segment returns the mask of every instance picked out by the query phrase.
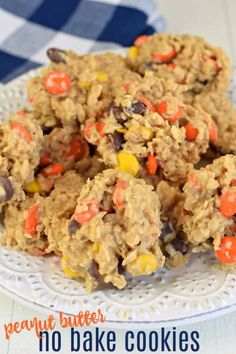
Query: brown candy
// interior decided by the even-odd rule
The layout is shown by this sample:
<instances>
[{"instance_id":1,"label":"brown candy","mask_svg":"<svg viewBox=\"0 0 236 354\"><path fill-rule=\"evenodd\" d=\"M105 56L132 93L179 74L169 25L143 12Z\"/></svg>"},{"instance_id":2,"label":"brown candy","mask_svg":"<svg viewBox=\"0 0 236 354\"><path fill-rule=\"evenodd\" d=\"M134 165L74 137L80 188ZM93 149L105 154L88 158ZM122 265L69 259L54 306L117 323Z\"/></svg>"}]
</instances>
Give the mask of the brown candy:
<instances>
[{"instance_id":1,"label":"brown candy","mask_svg":"<svg viewBox=\"0 0 236 354\"><path fill-rule=\"evenodd\" d=\"M49 59L53 62L58 63L64 63L66 62L64 58L63 59L63 55L64 51L57 48L49 48L47 51L47 55Z\"/></svg>"},{"instance_id":2,"label":"brown candy","mask_svg":"<svg viewBox=\"0 0 236 354\"><path fill-rule=\"evenodd\" d=\"M122 145L125 141L124 136L125 135L119 132L115 131L112 135L109 135L110 140L113 147L118 151L122 149Z\"/></svg>"},{"instance_id":3,"label":"brown candy","mask_svg":"<svg viewBox=\"0 0 236 354\"><path fill-rule=\"evenodd\" d=\"M68 232L70 236L74 235L76 232L81 226L76 220L71 220L68 226Z\"/></svg>"},{"instance_id":4,"label":"brown candy","mask_svg":"<svg viewBox=\"0 0 236 354\"><path fill-rule=\"evenodd\" d=\"M12 197L14 193L13 187L10 181L7 177L1 176L0 177L0 200L1 202L5 202L9 201Z\"/></svg>"},{"instance_id":5,"label":"brown candy","mask_svg":"<svg viewBox=\"0 0 236 354\"><path fill-rule=\"evenodd\" d=\"M139 101L134 101L131 106L131 107L130 111L136 114L143 115L145 114L146 110L146 105L143 103Z\"/></svg>"}]
</instances>

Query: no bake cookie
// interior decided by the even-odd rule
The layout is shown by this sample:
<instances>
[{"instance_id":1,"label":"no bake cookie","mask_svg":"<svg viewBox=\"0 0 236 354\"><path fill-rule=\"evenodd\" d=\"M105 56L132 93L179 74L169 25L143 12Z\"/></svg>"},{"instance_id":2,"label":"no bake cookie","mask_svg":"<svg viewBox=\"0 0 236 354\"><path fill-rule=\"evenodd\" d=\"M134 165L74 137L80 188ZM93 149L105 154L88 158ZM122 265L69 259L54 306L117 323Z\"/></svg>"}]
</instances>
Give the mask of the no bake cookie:
<instances>
[{"instance_id":1,"label":"no bake cookie","mask_svg":"<svg viewBox=\"0 0 236 354\"><path fill-rule=\"evenodd\" d=\"M190 99L192 95L210 91L225 92L228 87L230 75L230 66L228 58L222 49L214 47L206 42L203 38L190 35L172 35L164 33L165 34L155 34L152 36L141 36L134 42L134 46L129 49L127 57L127 61L133 70L143 75L146 71L153 71L157 77L161 77L166 79L170 78L178 83L188 85L188 90L186 98Z\"/></svg>"},{"instance_id":2,"label":"no bake cookie","mask_svg":"<svg viewBox=\"0 0 236 354\"><path fill-rule=\"evenodd\" d=\"M91 291L101 283L111 283L116 287L120 289L126 286L125 270L134 276L151 274L164 265L164 258L159 246L159 240L161 227L160 214L160 205L158 196L149 185L140 179L136 179L129 174L113 170L106 170L82 187L73 216L64 229L66 235L60 245L63 254L62 265L65 272L74 278L82 279L85 283L86 288Z\"/></svg>"}]
</instances>

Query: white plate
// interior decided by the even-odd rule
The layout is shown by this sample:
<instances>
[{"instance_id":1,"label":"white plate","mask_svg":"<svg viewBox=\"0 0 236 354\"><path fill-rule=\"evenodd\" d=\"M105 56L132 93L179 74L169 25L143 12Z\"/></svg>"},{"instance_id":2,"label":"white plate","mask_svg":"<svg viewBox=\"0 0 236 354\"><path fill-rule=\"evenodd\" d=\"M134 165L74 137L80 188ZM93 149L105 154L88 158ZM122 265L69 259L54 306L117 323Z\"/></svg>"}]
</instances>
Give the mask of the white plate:
<instances>
[{"instance_id":1,"label":"white plate","mask_svg":"<svg viewBox=\"0 0 236 354\"><path fill-rule=\"evenodd\" d=\"M209 255L194 256L188 268L176 271L160 270L153 276L129 280L127 288L121 291L113 289L108 289L90 294L85 292L79 282L68 278L61 272L57 257L36 258L24 253L0 247L0 291L6 294L14 299L38 310L51 313L61 311L67 314L76 314L81 310L100 308L106 316L105 326L121 328L128 326L136 328L168 326L196 322L219 316L236 310L236 272L229 273L215 269L212 265L215 260ZM26 81L34 75L36 71L31 71L10 83L0 90L0 121L11 112L15 111L26 104ZM232 81L230 95L236 103L236 84Z\"/></svg>"}]
</instances>

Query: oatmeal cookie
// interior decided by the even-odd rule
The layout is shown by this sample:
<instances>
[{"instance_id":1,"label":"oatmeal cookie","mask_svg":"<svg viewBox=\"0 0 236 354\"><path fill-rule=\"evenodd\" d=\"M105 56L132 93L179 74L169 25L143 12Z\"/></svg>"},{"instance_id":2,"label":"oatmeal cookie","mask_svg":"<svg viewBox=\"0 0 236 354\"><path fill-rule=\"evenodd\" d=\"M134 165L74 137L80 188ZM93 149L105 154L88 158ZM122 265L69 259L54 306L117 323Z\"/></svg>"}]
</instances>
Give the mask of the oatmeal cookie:
<instances>
[{"instance_id":1,"label":"oatmeal cookie","mask_svg":"<svg viewBox=\"0 0 236 354\"><path fill-rule=\"evenodd\" d=\"M49 195L43 197L36 193L26 196L24 202L16 202L6 207L4 211L4 219L3 244L9 247L13 247L27 252L35 256L41 256L53 252L60 255L60 249L58 245L63 236L62 228L66 221L70 219L74 212L81 189L85 182L83 177L74 171L67 171L64 175L59 177L55 180L54 187Z\"/></svg>"},{"instance_id":2,"label":"oatmeal cookie","mask_svg":"<svg viewBox=\"0 0 236 354\"><path fill-rule=\"evenodd\" d=\"M70 134L66 129L62 128L54 128L50 133L44 136L44 142L42 152L41 150L40 166L43 167L47 166L51 164L61 164L64 166L64 170L66 171L74 168L75 164L79 161L86 159L90 156L90 153L88 143L78 133Z\"/></svg>"},{"instance_id":3,"label":"oatmeal cookie","mask_svg":"<svg viewBox=\"0 0 236 354\"><path fill-rule=\"evenodd\" d=\"M62 126L70 132L76 132L79 128L80 123L89 118L95 118L103 114L112 98L116 96L119 92L125 92L130 81L138 81L141 77L127 68L123 57L112 53L108 53L97 55L88 54L81 57L70 51L63 51L54 49L54 54L52 57L50 49L48 52L52 62L47 68L43 68L40 75L29 81L28 88L29 99L38 118L38 120L43 129L48 129L49 127Z\"/></svg>"},{"instance_id":4,"label":"oatmeal cookie","mask_svg":"<svg viewBox=\"0 0 236 354\"><path fill-rule=\"evenodd\" d=\"M66 225L64 230L65 236L60 244L63 255L62 262L62 267L65 273L74 278L82 279L85 283L85 287L90 291L100 284L109 283L120 289L125 287L126 283L125 270L133 276L146 275L153 273L164 264L164 258L159 246L159 239L161 226L160 217L160 205L158 196L153 189L142 180L134 178L128 174L113 170L106 170L87 183L82 189L72 218Z\"/></svg>"},{"instance_id":5,"label":"oatmeal cookie","mask_svg":"<svg viewBox=\"0 0 236 354\"><path fill-rule=\"evenodd\" d=\"M157 77L165 78L166 79L171 78L178 83L188 85L188 91L186 96L209 91L225 92L228 87L230 75L230 65L229 60L223 50L212 46L206 42L203 38L190 35L172 35L164 33L165 34L155 34L152 36L143 36L134 42L134 46L129 49L128 53L127 60L131 68L143 75L147 71L151 71L155 72Z\"/></svg>"},{"instance_id":6,"label":"oatmeal cookie","mask_svg":"<svg viewBox=\"0 0 236 354\"><path fill-rule=\"evenodd\" d=\"M23 190L24 186L33 180L35 169L39 163L40 155L40 151L42 146L43 138L42 130L34 120L34 114L26 111L22 111L11 115L0 127L0 206L0 210L4 204L24 199L24 194Z\"/></svg>"},{"instance_id":7,"label":"oatmeal cookie","mask_svg":"<svg viewBox=\"0 0 236 354\"><path fill-rule=\"evenodd\" d=\"M43 196L48 195L53 188L55 181L59 178L67 171L74 170L81 174L86 178L93 178L98 173L105 169L105 166L103 162L99 160L87 143L78 133L71 134L63 128L55 128L48 134L43 136L43 147L40 153L40 159L35 176L34 180L24 187L25 192L31 195L33 193L38 193Z\"/></svg>"},{"instance_id":8,"label":"oatmeal cookie","mask_svg":"<svg viewBox=\"0 0 236 354\"><path fill-rule=\"evenodd\" d=\"M216 133L216 139L212 143L214 147L216 147L219 152L224 154L227 153L231 153L236 154L236 111L233 107L232 102L228 98L221 94L215 92L211 92L207 94L196 95L194 98L193 104L197 109L201 108L209 114L212 118L216 124L218 133Z\"/></svg>"},{"instance_id":9,"label":"oatmeal cookie","mask_svg":"<svg viewBox=\"0 0 236 354\"><path fill-rule=\"evenodd\" d=\"M60 255L60 251L59 243L62 239L64 235L63 232L63 228L65 224L72 216L74 212L80 192L85 182L84 178L73 170L67 172L62 176L56 179L54 184L54 188L51 192L49 196L43 199L41 204L43 209L41 216L41 221L44 226L44 231L47 236L48 240L48 245L47 252L54 252Z\"/></svg>"},{"instance_id":10,"label":"oatmeal cookie","mask_svg":"<svg viewBox=\"0 0 236 354\"><path fill-rule=\"evenodd\" d=\"M226 155L217 159L211 164L204 168L192 171L189 175L188 180L184 187L185 200L184 203L184 216L182 220L184 230L190 243L194 246L196 251L212 248L216 251L216 256L222 261L226 263L232 262L230 255L231 249L227 255L227 245L225 245L229 236L235 247L236 233L235 234L236 195L236 156L230 155ZM236 256L233 261L236 262Z\"/></svg>"},{"instance_id":11,"label":"oatmeal cookie","mask_svg":"<svg viewBox=\"0 0 236 354\"><path fill-rule=\"evenodd\" d=\"M1 241L3 245L8 247L12 247L19 250L25 251L34 256L43 256L47 253L48 241L44 231L44 226L41 221L41 205L43 198L38 195L34 195L33 197L26 196L24 201L19 202L15 202L9 205L7 205L4 211L3 228L3 233Z\"/></svg>"},{"instance_id":12,"label":"oatmeal cookie","mask_svg":"<svg viewBox=\"0 0 236 354\"><path fill-rule=\"evenodd\" d=\"M170 81L160 80L147 76L143 86L136 85L136 91L133 86L130 93L116 98L110 105L106 117L96 122L92 121L87 122L83 130L84 136L88 142L97 146L97 150L105 164L130 173L135 176L146 178L147 174L155 185L160 180L160 176L177 183L184 183L188 173L200 159L201 154L207 151L211 137L211 131L212 121L209 115L203 111L199 111L188 105L184 104L178 96L179 86Z\"/></svg>"}]
</instances>

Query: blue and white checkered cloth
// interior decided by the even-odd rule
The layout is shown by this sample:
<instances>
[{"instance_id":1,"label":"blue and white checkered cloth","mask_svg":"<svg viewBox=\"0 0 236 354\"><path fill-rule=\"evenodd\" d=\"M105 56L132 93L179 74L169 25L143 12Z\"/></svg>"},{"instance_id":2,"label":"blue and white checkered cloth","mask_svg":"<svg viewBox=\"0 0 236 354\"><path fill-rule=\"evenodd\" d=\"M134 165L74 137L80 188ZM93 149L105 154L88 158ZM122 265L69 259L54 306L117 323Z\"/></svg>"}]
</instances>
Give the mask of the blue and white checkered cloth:
<instances>
[{"instance_id":1,"label":"blue and white checkered cloth","mask_svg":"<svg viewBox=\"0 0 236 354\"><path fill-rule=\"evenodd\" d=\"M4 83L29 70L47 62L46 53L47 48L54 47L74 50L82 54L90 52L112 49L124 46L130 46L138 35L162 31L164 27L164 20L159 16L157 8L157 0L0 0L0 81Z\"/></svg>"}]
</instances>

